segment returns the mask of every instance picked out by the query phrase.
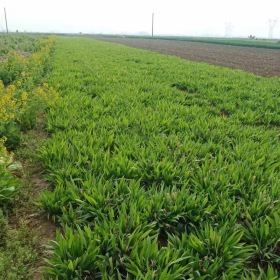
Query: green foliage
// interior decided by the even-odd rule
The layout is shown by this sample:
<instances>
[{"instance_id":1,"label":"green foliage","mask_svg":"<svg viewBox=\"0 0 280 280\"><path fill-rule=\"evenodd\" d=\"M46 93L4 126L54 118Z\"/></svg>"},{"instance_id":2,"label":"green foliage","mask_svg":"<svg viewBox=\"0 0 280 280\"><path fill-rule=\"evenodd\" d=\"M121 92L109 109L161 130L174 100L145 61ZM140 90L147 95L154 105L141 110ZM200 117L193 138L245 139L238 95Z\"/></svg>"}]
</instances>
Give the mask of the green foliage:
<instances>
[{"instance_id":1,"label":"green foliage","mask_svg":"<svg viewBox=\"0 0 280 280\"><path fill-rule=\"evenodd\" d=\"M27 67L26 66L25 60L23 56L17 53L13 53L8 56L8 57L6 61L2 64L1 63L0 72L0 78L3 82L5 86L20 78L22 72L26 71Z\"/></svg>"},{"instance_id":2,"label":"green foliage","mask_svg":"<svg viewBox=\"0 0 280 280\"><path fill-rule=\"evenodd\" d=\"M48 62L50 54L54 41L52 37L42 39L42 37L35 36L32 40L28 37L20 37L21 40L25 40L29 44L33 43L36 47L31 47L29 52L18 49L21 45L15 47L8 53L0 57L2 62L0 66L0 94L1 98L0 105L0 137L7 137L6 145L8 149L16 149L21 143L20 131L24 131L33 127L36 122L38 114L48 107L50 103L56 100L54 88L49 88L47 83L36 89L49 67ZM50 98L47 97L52 94L53 101L49 102ZM11 41L10 44L16 43L16 39ZM0 42L1 44L1 35Z\"/></svg>"},{"instance_id":3,"label":"green foliage","mask_svg":"<svg viewBox=\"0 0 280 280\"><path fill-rule=\"evenodd\" d=\"M56 277L57 276L61 279L86 279L81 276L91 275L93 277L98 267L97 260L99 257L100 250L98 246L99 242L99 236L94 234L89 228L84 228L84 230L78 229L78 231L74 233L71 229L67 228L65 230L65 237L58 233L57 236L57 241L52 243L52 248L55 259L46 261L52 266L46 269L49 275Z\"/></svg>"},{"instance_id":4,"label":"green foliage","mask_svg":"<svg viewBox=\"0 0 280 280\"><path fill-rule=\"evenodd\" d=\"M171 244L179 251L186 252L190 257L192 272L190 276L196 279L236 279L241 276L244 266L253 253L253 247L240 242L243 235L242 231L238 230L234 227L230 228L225 223L220 229L211 227L211 226L207 224L203 227L198 227L195 233L188 235L184 234L181 238L170 237Z\"/></svg>"},{"instance_id":5,"label":"green foliage","mask_svg":"<svg viewBox=\"0 0 280 280\"><path fill-rule=\"evenodd\" d=\"M18 230L12 229L7 226L7 220L6 223L6 232L3 239L1 237L1 228L0 231L0 279L14 280L23 279L30 279L29 270L29 265L35 262L37 255L34 250L36 242L30 238L28 229L23 227ZM0 216L0 226L2 222L3 216Z\"/></svg>"},{"instance_id":6,"label":"green foliage","mask_svg":"<svg viewBox=\"0 0 280 280\"><path fill-rule=\"evenodd\" d=\"M275 270L269 265L267 269L268 270L263 270L263 269L259 267L257 272L256 274L252 272L250 273L245 273L242 277L241 279L244 280L274 280L279 279L279 275L277 271Z\"/></svg>"},{"instance_id":7,"label":"green foliage","mask_svg":"<svg viewBox=\"0 0 280 280\"><path fill-rule=\"evenodd\" d=\"M173 279L185 279L186 275L190 272L191 268L191 263L188 262L189 256L186 254L181 254L178 250L169 247L165 247L159 248L158 244L158 240L148 237L142 241L144 242L137 242L133 248L130 255L124 262L124 264L128 272L136 279L157 279L161 280L166 279L172 280Z\"/></svg>"},{"instance_id":8,"label":"green foliage","mask_svg":"<svg viewBox=\"0 0 280 280\"><path fill-rule=\"evenodd\" d=\"M30 265L37 261L37 251L38 245L24 224L25 217L18 218L13 216L13 226L9 224L7 213L3 214L2 209L6 210L9 209L9 214L15 214L13 202L15 198L19 193L20 181L14 177L20 174L19 172L22 168L21 164L13 161L13 153L7 152L16 149L20 145L22 138L21 132L34 126L39 112L49 106L44 98L39 98L40 94L44 97L47 85L43 85L43 89L35 91L39 81L47 69L42 64L47 62L53 41L44 39L34 36L0 36L0 143L0 279L14 280L23 279L31 279ZM21 190L20 194L24 194ZM28 211L24 208L24 212Z\"/></svg>"},{"instance_id":9,"label":"green foliage","mask_svg":"<svg viewBox=\"0 0 280 280\"><path fill-rule=\"evenodd\" d=\"M4 35L0 35L0 47L1 45L0 51L0 55L6 54L10 52L12 49L12 51L23 52L35 52L39 50L42 42L37 40L35 36L25 34L23 35L19 35L11 34L8 36Z\"/></svg>"},{"instance_id":10,"label":"green foliage","mask_svg":"<svg viewBox=\"0 0 280 280\"><path fill-rule=\"evenodd\" d=\"M0 249L3 246L5 246L6 240L5 242L6 238L8 229L8 222L4 214L3 213L2 209L0 209Z\"/></svg>"},{"instance_id":11,"label":"green foliage","mask_svg":"<svg viewBox=\"0 0 280 280\"><path fill-rule=\"evenodd\" d=\"M2 126L4 127L1 127L0 136L0 138L5 137L8 139L5 141L5 145L9 150L13 150L20 145L21 141L21 136L20 129L16 123L14 122L7 122L7 123Z\"/></svg>"},{"instance_id":12,"label":"green foliage","mask_svg":"<svg viewBox=\"0 0 280 280\"><path fill-rule=\"evenodd\" d=\"M279 214L277 213L273 213L270 218L268 215L267 217L258 219L251 222L244 231L246 241L251 243L255 245L256 249L255 258L262 263L266 262L271 264L275 264L275 265L280 263L279 248L278 248L280 229L279 225L280 221Z\"/></svg>"},{"instance_id":13,"label":"green foliage","mask_svg":"<svg viewBox=\"0 0 280 280\"><path fill-rule=\"evenodd\" d=\"M14 177L11 173L7 168L7 164L5 163L4 158L0 158L0 206L2 206L5 204L12 202L12 201L18 192L19 190L19 180L14 178Z\"/></svg>"},{"instance_id":14,"label":"green foliage","mask_svg":"<svg viewBox=\"0 0 280 280\"><path fill-rule=\"evenodd\" d=\"M48 179L56 188L52 191L44 192L40 202L44 209L64 227L66 234L59 234L56 241L51 244L46 273L59 279L84 279L91 277L97 279L242 279L275 277L278 268L279 210L280 148L278 127L280 123L279 91L280 83L278 78L267 79L238 71L185 61L177 58L88 39L74 38L59 38L53 57L50 84L59 84L62 97L48 112L46 127L52 136L41 149L39 157L48 172ZM91 248L93 264L88 259L88 247Z\"/></svg>"}]
</instances>

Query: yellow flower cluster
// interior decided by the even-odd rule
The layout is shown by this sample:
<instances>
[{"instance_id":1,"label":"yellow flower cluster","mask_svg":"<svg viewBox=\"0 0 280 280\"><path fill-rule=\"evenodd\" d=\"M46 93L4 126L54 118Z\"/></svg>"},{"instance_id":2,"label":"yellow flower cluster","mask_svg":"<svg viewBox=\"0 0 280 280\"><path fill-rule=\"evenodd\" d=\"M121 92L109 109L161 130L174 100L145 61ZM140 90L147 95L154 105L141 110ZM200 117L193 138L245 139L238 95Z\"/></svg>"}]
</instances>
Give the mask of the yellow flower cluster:
<instances>
[{"instance_id":1,"label":"yellow flower cluster","mask_svg":"<svg viewBox=\"0 0 280 280\"><path fill-rule=\"evenodd\" d=\"M44 101L48 106L52 105L56 103L59 97L59 95L56 89L51 86L50 87L47 83L43 83L42 86L38 87L36 91L36 92L40 99Z\"/></svg>"},{"instance_id":2,"label":"yellow flower cluster","mask_svg":"<svg viewBox=\"0 0 280 280\"><path fill-rule=\"evenodd\" d=\"M27 98L27 96L25 100L21 100L17 98L16 94L17 88L15 85L11 85L6 88L5 89L3 83L0 79L0 123L5 122L11 121L15 119L16 119L17 114L21 108L22 109L26 104Z\"/></svg>"},{"instance_id":3,"label":"yellow flower cluster","mask_svg":"<svg viewBox=\"0 0 280 280\"><path fill-rule=\"evenodd\" d=\"M43 38L41 43L43 46L39 52L33 53L31 57L30 58L30 63L32 63L36 65L43 65L46 61L52 49L55 42L55 38L54 36L50 36L50 37L44 39Z\"/></svg>"},{"instance_id":4,"label":"yellow flower cluster","mask_svg":"<svg viewBox=\"0 0 280 280\"><path fill-rule=\"evenodd\" d=\"M7 81L10 83L12 78L19 73L25 69L28 63L28 61L23 54L20 53L12 50L7 54L7 58L6 59L2 59L2 63L1 68L3 69L7 69L7 71L4 75L9 76L5 78L9 80Z\"/></svg>"},{"instance_id":5,"label":"yellow flower cluster","mask_svg":"<svg viewBox=\"0 0 280 280\"><path fill-rule=\"evenodd\" d=\"M24 91L21 95L21 99L23 106L27 104L28 95L26 91Z\"/></svg>"},{"instance_id":6,"label":"yellow flower cluster","mask_svg":"<svg viewBox=\"0 0 280 280\"><path fill-rule=\"evenodd\" d=\"M0 79L0 124L15 120L21 122L19 118L21 114L27 107L29 105L28 102L32 102L32 96L41 103L46 104L42 107L54 105L56 103L59 97L59 95L57 91L54 87L50 86L46 83L44 83L33 92L30 93L30 99L29 94L25 91L18 93L18 89L15 85L11 85L5 88L2 81ZM19 81L15 84L20 85Z\"/></svg>"}]
</instances>

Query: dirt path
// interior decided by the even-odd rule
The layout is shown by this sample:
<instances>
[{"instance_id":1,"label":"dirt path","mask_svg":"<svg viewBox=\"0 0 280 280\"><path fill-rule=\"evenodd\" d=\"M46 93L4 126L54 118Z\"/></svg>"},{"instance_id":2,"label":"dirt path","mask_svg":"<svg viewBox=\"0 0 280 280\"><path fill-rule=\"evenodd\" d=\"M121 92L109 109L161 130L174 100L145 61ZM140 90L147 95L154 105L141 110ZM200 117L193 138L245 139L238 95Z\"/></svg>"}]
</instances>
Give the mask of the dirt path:
<instances>
[{"instance_id":1,"label":"dirt path","mask_svg":"<svg viewBox=\"0 0 280 280\"><path fill-rule=\"evenodd\" d=\"M30 279L35 280L39 280L43 279L42 276L43 268L46 264L43 260L46 256L46 246L51 240L55 240L55 236L57 227L53 222L47 219L46 215L36 204L40 197L42 191L50 188L49 184L44 178L44 171L40 164L36 158L36 154L38 150L47 137L46 132L41 128L39 123L36 128L36 129L28 131L24 136L24 147L18 151L18 160L20 160L23 166L23 175L21 179L23 188L22 195L24 202L17 204L17 210L20 214L20 221L17 221L19 227L26 226L29 230L31 238L36 239L37 241L35 250L38 255L37 261L30 266Z\"/></svg>"},{"instance_id":2,"label":"dirt path","mask_svg":"<svg viewBox=\"0 0 280 280\"><path fill-rule=\"evenodd\" d=\"M51 240L55 240L56 228L55 224L51 221L47 219L46 214L41 211L37 212L38 209L34 208L29 214L26 219L27 224L30 229L38 240L38 246L36 249L39 254L39 258L30 271L31 279L36 280L42 280L43 267L47 264L43 260L46 256L47 245ZM42 191L50 187L47 182L43 178L42 172L41 168L38 168L36 173L34 172L30 179L30 184L32 188L31 194L31 198L37 201L39 198Z\"/></svg>"},{"instance_id":3,"label":"dirt path","mask_svg":"<svg viewBox=\"0 0 280 280\"><path fill-rule=\"evenodd\" d=\"M116 43L123 44L133 47L149 50L165 54L175 55L188 60L202 62L242 70L267 77L280 76L280 50L269 49L248 47L244 47L224 45L206 43L202 43L155 39L141 39L119 38L97 37L95 39Z\"/></svg>"}]
</instances>

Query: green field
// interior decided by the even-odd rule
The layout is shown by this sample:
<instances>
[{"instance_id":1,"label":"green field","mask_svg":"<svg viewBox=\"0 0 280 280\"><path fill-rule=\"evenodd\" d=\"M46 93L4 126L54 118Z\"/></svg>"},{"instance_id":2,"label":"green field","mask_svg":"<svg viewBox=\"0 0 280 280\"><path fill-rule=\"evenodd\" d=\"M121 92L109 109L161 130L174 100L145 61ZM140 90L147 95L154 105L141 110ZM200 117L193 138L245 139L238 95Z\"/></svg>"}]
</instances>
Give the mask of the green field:
<instances>
[{"instance_id":1,"label":"green field","mask_svg":"<svg viewBox=\"0 0 280 280\"><path fill-rule=\"evenodd\" d=\"M280 78L266 78L240 71L187 61L174 56L169 56L81 37L56 37L14 35L0 37L0 159L0 279L10 280L27 279L39 279L45 264L43 279L106 279L172 280L177 279L254 279L258 280L279 279L280 197L279 181L280 177ZM46 250L44 246L48 240L50 243ZM57 223L48 222L46 216ZM55 226L58 234L54 238Z\"/></svg>"},{"instance_id":2,"label":"green field","mask_svg":"<svg viewBox=\"0 0 280 280\"><path fill-rule=\"evenodd\" d=\"M260 48L275 49L280 49L280 40L278 39L257 39L235 38L221 38L203 37L199 37L177 36L153 36L155 37L147 36L133 36L127 35L123 37L126 38L132 38L130 39L137 38L152 39L169 40L178 41L195 42L206 43L237 46L248 47ZM111 37L115 38L120 36L112 35L97 35L97 39L99 36L104 37Z\"/></svg>"},{"instance_id":3,"label":"green field","mask_svg":"<svg viewBox=\"0 0 280 280\"><path fill-rule=\"evenodd\" d=\"M280 113L280 78L265 78L238 71L185 61L179 58L88 39L76 38L58 38L52 61L49 83L53 85L60 84L61 100L47 112L46 127L51 136L40 152L40 158L47 171L47 177L53 186L53 190L43 192L41 206L64 228L51 245L46 272L54 279L246 279L278 279L279 265L280 208L279 195L280 144L279 139Z\"/></svg>"},{"instance_id":4,"label":"green field","mask_svg":"<svg viewBox=\"0 0 280 280\"><path fill-rule=\"evenodd\" d=\"M159 38L171 40L187 41L194 42L210 43L226 45L240 46L249 47L261 48L276 49L280 49L280 40L257 39L241 39L235 38L237 39L217 38L205 38L185 37L159 37Z\"/></svg>"}]
</instances>

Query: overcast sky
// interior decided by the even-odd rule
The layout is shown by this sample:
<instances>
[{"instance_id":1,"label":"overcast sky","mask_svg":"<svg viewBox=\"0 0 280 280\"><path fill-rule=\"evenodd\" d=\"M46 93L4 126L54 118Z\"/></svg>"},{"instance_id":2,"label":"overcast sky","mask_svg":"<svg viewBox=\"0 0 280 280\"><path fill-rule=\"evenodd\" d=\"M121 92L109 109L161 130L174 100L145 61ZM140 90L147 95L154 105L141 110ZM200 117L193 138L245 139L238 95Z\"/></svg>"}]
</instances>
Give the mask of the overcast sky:
<instances>
[{"instance_id":1,"label":"overcast sky","mask_svg":"<svg viewBox=\"0 0 280 280\"><path fill-rule=\"evenodd\" d=\"M11 31L48 32L61 32L74 33L78 32L89 33L141 34L150 34L152 13L154 12L154 35L161 35L217 36L228 36L233 37L253 35L259 37L267 38L269 33L269 19L278 19L273 34L273 38L280 38L280 0L174 0L170 1L164 0L81 0L76 1L70 0L50 0L46 1L34 0L0 0L0 31L5 29L4 7L6 7L8 22L8 26Z\"/></svg>"}]
</instances>

